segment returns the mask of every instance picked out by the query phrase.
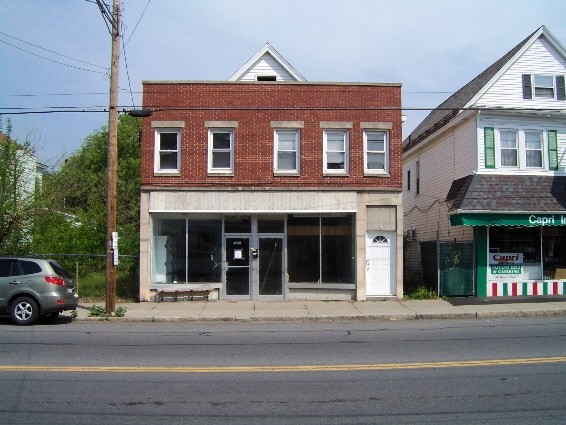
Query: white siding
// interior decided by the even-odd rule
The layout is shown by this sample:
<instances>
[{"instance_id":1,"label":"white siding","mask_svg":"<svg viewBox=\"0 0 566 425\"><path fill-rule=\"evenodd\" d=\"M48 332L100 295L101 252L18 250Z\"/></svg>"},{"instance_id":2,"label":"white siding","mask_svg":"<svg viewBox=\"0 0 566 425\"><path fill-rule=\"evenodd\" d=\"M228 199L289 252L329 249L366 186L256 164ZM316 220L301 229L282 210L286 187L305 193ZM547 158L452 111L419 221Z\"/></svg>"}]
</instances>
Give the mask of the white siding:
<instances>
[{"instance_id":1,"label":"white siding","mask_svg":"<svg viewBox=\"0 0 566 425\"><path fill-rule=\"evenodd\" d=\"M536 98L530 99L523 99L522 74L539 74L562 75L566 74L566 59L558 53L550 43L543 37L541 37L483 94L474 104L491 107L544 108L564 109L566 106L566 102L553 99Z\"/></svg>"},{"instance_id":2,"label":"white siding","mask_svg":"<svg viewBox=\"0 0 566 425\"><path fill-rule=\"evenodd\" d=\"M502 174L526 174L549 175L566 175L566 127L564 119L543 117L539 118L535 117L487 114L483 113L480 117L478 128L478 149L479 173ZM529 130L541 130L543 133L544 144L543 149L543 161L547 170L541 171L542 170L490 169L485 168L484 127L493 127L495 131L496 152L499 148L499 139L497 135L497 130L502 128L506 129ZM548 171L548 148L547 141L548 130L556 130L558 138L558 148L559 170L555 171ZM496 154L496 168L499 164Z\"/></svg>"},{"instance_id":3,"label":"white siding","mask_svg":"<svg viewBox=\"0 0 566 425\"><path fill-rule=\"evenodd\" d=\"M404 230L415 228L417 240L435 240L438 232L439 239L471 239L471 228L459 227L451 227L447 213L448 209L445 199L453 180L469 175L475 170L476 164L475 133L477 120L473 119L445 134L436 141L427 143L424 147L416 152L405 155L403 170L404 186L403 190ZM417 160L420 162L420 193L416 195L416 177L415 173ZM411 190L407 192L407 172L411 169Z\"/></svg>"},{"instance_id":4,"label":"white siding","mask_svg":"<svg viewBox=\"0 0 566 425\"><path fill-rule=\"evenodd\" d=\"M247 70L238 81L255 81L257 75L277 75L277 81L296 81L296 79L276 60L270 54L266 53Z\"/></svg>"}]
</instances>

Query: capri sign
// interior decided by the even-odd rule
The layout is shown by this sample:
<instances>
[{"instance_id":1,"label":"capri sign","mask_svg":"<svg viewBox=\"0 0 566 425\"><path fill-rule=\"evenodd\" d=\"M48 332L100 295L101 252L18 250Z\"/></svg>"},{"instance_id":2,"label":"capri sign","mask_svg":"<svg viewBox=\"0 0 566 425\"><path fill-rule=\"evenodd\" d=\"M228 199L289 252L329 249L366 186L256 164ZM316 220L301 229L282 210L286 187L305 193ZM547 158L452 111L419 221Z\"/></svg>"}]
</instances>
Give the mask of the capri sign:
<instances>
[{"instance_id":1,"label":"capri sign","mask_svg":"<svg viewBox=\"0 0 566 425\"><path fill-rule=\"evenodd\" d=\"M489 253L489 260L491 279L501 279L518 278L522 276L523 253Z\"/></svg>"},{"instance_id":2,"label":"capri sign","mask_svg":"<svg viewBox=\"0 0 566 425\"><path fill-rule=\"evenodd\" d=\"M459 225L476 226L566 226L566 214L534 214L478 213L458 213L450 216L450 221L453 226Z\"/></svg>"}]
</instances>

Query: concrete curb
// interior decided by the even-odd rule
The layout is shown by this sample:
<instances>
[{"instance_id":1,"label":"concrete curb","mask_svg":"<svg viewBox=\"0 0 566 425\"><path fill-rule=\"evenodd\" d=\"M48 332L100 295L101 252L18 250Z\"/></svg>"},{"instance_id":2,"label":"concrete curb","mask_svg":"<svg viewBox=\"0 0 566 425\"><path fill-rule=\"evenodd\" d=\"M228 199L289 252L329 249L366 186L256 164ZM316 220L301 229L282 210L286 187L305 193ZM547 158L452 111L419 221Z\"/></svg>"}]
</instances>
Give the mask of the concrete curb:
<instances>
[{"instance_id":1,"label":"concrete curb","mask_svg":"<svg viewBox=\"0 0 566 425\"><path fill-rule=\"evenodd\" d=\"M566 316L566 309L558 309L556 310L510 311L488 312L435 313L421 313L392 315L384 314L347 316L349 315L331 316L294 316L290 317L284 316L249 317L224 316L216 317L162 317L158 316L152 317L90 317L74 318L73 321L82 322L134 322L157 323L218 323L241 322L329 322L362 321L366 322L375 321L423 320L462 319L480 319L514 317Z\"/></svg>"}]
</instances>

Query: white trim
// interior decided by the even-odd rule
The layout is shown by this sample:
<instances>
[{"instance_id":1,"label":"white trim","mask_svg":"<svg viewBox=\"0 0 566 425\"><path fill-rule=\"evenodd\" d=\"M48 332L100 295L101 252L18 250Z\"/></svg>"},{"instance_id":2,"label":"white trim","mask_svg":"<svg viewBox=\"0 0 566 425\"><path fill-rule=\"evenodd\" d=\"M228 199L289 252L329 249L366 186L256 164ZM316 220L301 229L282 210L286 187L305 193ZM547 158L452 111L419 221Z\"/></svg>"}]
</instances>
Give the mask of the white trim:
<instances>
[{"instance_id":1,"label":"white trim","mask_svg":"<svg viewBox=\"0 0 566 425\"><path fill-rule=\"evenodd\" d=\"M367 129L363 131L364 149L364 175L389 175L389 132L386 130L381 130ZM384 134L384 148L383 152L377 151L371 151L371 153L381 154L382 152L384 155L384 169L368 169L368 153L367 138L368 133L379 133Z\"/></svg>"},{"instance_id":2,"label":"white trim","mask_svg":"<svg viewBox=\"0 0 566 425\"><path fill-rule=\"evenodd\" d=\"M279 175L300 175L300 149L301 133L299 129L295 128L275 128L274 131L274 174ZM280 150L279 147L279 133L293 133L295 137L295 165L296 165L294 169L279 169L278 159ZM293 151L286 150L286 152L291 152Z\"/></svg>"},{"instance_id":3,"label":"white trim","mask_svg":"<svg viewBox=\"0 0 566 425\"><path fill-rule=\"evenodd\" d=\"M181 143L181 132L180 128L168 128L156 127L154 134L154 173L162 175L179 175L180 173ZM177 134L177 147L176 151L170 151L172 152L176 152L177 158L177 163L175 169L162 169L160 161L161 157L160 152L161 152L160 139L160 133L173 133Z\"/></svg>"},{"instance_id":4,"label":"white trim","mask_svg":"<svg viewBox=\"0 0 566 425\"><path fill-rule=\"evenodd\" d=\"M272 56L296 81L306 81L306 79L283 58L269 43L266 43L258 52L243 65L230 77L228 81L237 81L266 53Z\"/></svg>"},{"instance_id":5,"label":"white trim","mask_svg":"<svg viewBox=\"0 0 566 425\"><path fill-rule=\"evenodd\" d=\"M208 173L211 174L229 175L233 175L234 170L234 166L235 146L234 139L235 135L234 128L222 127L224 128L209 128L208 133ZM213 168L213 133L230 133L230 146L229 150L230 154L230 164L229 168ZM221 151L227 151L225 148Z\"/></svg>"},{"instance_id":6,"label":"white trim","mask_svg":"<svg viewBox=\"0 0 566 425\"><path fill-rule=\"evenodd\" d=\"M343 128L339 129L324 129L323 134L323 174L328 175L347 175L349 172L349 130ZM342 151L332 151L338 153L343 153L344 159L343 169L328 169L328 148L327 146L328 142L327 138L329 133L339 133L343 134L344 150Z\"/></svg>"}]
</instances>

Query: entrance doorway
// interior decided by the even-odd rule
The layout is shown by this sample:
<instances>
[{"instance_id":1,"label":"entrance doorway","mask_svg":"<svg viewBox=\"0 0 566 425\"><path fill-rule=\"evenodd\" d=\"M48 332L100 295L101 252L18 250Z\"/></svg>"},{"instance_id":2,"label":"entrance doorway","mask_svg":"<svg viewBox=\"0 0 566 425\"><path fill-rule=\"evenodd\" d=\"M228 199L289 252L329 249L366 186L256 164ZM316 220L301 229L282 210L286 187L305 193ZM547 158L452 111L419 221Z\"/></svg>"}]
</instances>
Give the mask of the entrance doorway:
<instances>
[{"instance_id":1,"label":"entrance doorway","mask_svg":"<svg viewBox=\"0 0 566 425\"><path fill-rule=\"evenodd\" d=\"M396 295L396 262L390 259L395 258L396 248L396 235L393 233L368 233L366 239L366 296L391 296Z\"/></svg>"},{"instance_id":2,"label":"entrance doorway","mask_svg":"<svg viewBox=\"0 0 566 425\"><path fill-rule=\"evenodd\" d=\"M285 294L285 284L284 239L283 235L274 235L274 233L284 232L284 225L281 219L281 227L277 220L258 220L252 216L250 222L250 235L226 235L224 239L225 256L224 261L224 296L229 299L253 299L272 298L281 299Z\"/></svg>"}]
</instances>

